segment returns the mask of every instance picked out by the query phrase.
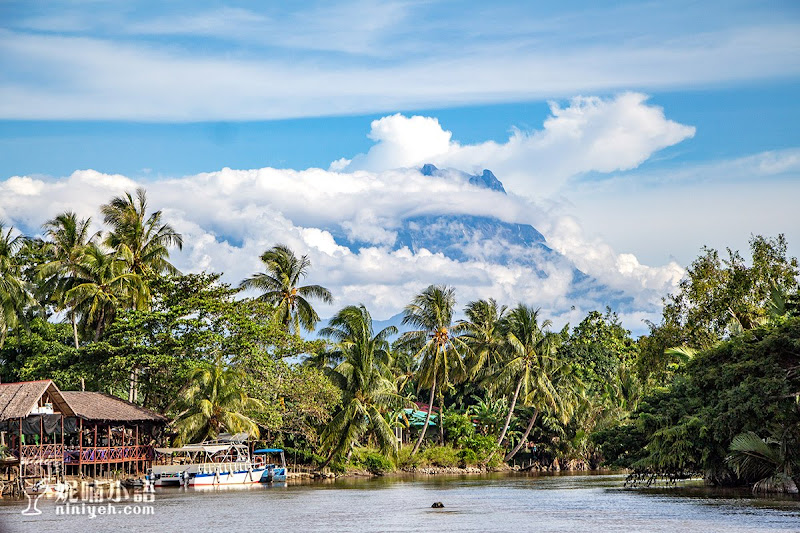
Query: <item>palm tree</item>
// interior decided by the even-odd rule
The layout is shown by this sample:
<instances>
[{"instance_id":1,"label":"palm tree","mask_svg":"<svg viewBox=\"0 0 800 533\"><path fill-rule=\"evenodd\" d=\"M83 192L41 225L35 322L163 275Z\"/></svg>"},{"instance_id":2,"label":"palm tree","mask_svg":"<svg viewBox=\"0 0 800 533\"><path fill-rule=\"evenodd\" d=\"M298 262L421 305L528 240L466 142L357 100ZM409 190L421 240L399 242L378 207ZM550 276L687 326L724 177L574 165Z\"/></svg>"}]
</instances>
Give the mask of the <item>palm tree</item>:
<instances>
[{"instance_id":1,"label":"palm tree","mask_svg":"<svg viewBox=\"0 0 800 533\"><path fill-rule=\"evenodd\" d=\"M2 348L8 331L16 327L25 307L31 300L21 276L21 270L15 256L26 240L21 234L12 238L13 226L4 233L4 225L0 221L0 348Z\"/></svg>"},{"instance_id":2,"label":"palm tree","mask_svg":"<svg viewBox=\"0 0 800 533\"><path fill-rule=\"evenodd\" d=\"M147 208L146 191L142 188L137 188L135 200L130 193L115 197L107 204L101 206L104 222L112 228L104 243L116 251L128 260L130 271L144 278L149 274L159 274L164 273L181 274L169 261L169 248L175 246L181 250L183 242L181 234L177 233L171 225L162 222L162 211L156 211L147 216L146 212Z\"/></svg>"},{"instance_id":3,"label":"palm tree","mask_svg":"<svg viewBox=\"0 0 800 533\"><path fill-rule=\"evenodd\" d=\"M243 388L246 378L243 371L226 366L221 357L217 357L214 365L209 368L196 368L189 377L189 384L182 394L182 402L183 410L175 420L175 426L178 431L176 445L213 439L223 432L238 433L248 433L251 437L259 438L259 430L257 424L245 414L250 409L256 409L264 407L260 400L248 397Z\"/></svg>"},{"instance_id":4,"label":"palm tree","mask_svg":"<svg viewBox=\"0 0 800 533\"><path fill-rule=\"evenodd\" d=\"M476 376L485 368L497 364L503 339L498 327L502 320L507 309L506 305L500 307L494 299L471 301L464 310L468 320L460 322L466 331L463 336L470 349L467 365L469 376Z\"/></svg>"},{"instance_id":5,"label":"palm tree","mask_svg":"<svg viewBox=\"0 0 800 533\"><path fill-rule=\"evenodd\" d=\"M580 404L584 389L583 384L576 374L574 366L569 364L557 356L557 348L561 338L558 334L548 333L551 355L542 359L542 365L540 370L542 377L538 379L538 386L530 390L527 396L521 396L519 403L532 409L526 428L520 439L514 447L504 458L506 462L512 459L525 444L537 420L539 414L543 412L547 419L556 420L562 425L567 424L575 410Z\"/></svg>"},{"instance_id":6,"label":"palm tree","mask_svg":"<svg viewBox=\"0 0 800 533\"><path fill-rule=\"evenodd\" d=\"M79 220L75 212L67 211L46 222L43 226L50 240L45 244L44 251L53 259L39 267L38 272L39 276L44 279L44 286L56 301L59 309L70 308L69 317L72 324L75 347L79 348L79 342L76 311L73 302L68 301L65 296L69 290L81 283L80 273L84 263L84 258L87 246L97 234L90 236L90 229L91 219Z\"/></svg>"},{"instance_id":7,"label":"palm tree","mask_svg":"<svg viewBox=\"0 0 800 533\"><path fill-rule=\"evenodd\" d=\"M773 439L762 440L758 435L752 432L745 432L734 437L730 445L730 453L725 461L740 479L755 482L753 486L753 492L783 492L797 494L798 488L792 477L792 452L787 438L777 441Z\"/></svg>"},{"instance_id":8,"label":"palm tree","mask_svg":"<svg viewBox=\"0 0 800 533\"><path fill-rule=\"evenodd\" d=\"M534 390L551 398L556 393L548 375L544 370L555 351L554 336L546 330L552 325L550 320L539 321L540 309L535 309L520 303L502 323L500 328L505 338L503 346L504 358L493 367L489 382L490 390L513 391L504 425L498 439L497 446L501 445L504 439L520 394L525 398L530 396Z\"/></svg>"},{"instance_id":9,"label":"palm tree","mask_svg":"<svg viewBox=\"0 0 800 533\"><path fill-rule=\"evenodd\" d=\"M312 331L320 318L309 302L308 298L317 298L329 304L334 301L329 290L319 285L297 286L307 274L311 264L307 254L297 258L292 250L284 245L277 245L262 254L261 259L266 267L266 272L255 274L241 282L240 287L247 289L255 289L264 292L257 298L276 306L279 318L286 328L298 332L301 326L308 331Z\"/></svg>"},{"instance_id":10,"label":"palm tree","mask_svg":"<svg viewBox=\"0 0 800 533\"><path fill-rule=\"evenodd\" d=\"M453 287L431 285L414 298L412 302L405 307L402 324L417 327L417 330L404 333L399 340L399 345L413 349L416 358L420 360L418 375L418 387L430 389L430 396L425 423L411 454L412 456L419 450L429 424L437 387L440 392L440 412L442 407L443 397L441 390L465 378L467 374L463 356L470 350L465 341L457 335L464 326L453 326L453 311L456 303ZM443 427L439 419L440 439L443 440Z\"/></svg>"},{"instance_id":11,"label":"palm tree","mask_svg":"<svg viewBox=\"0 0 800 533\"><path fill-rule=\"evenodd\" d=\"M397 328L390 326L373 335L372 317L363 305L345 307L332 317L328 326L320 331L320 335L336 340L336 354L343 360L329 375L342 391L342 408L329 422L322 435L323 446L330 450L324 467L335 457L350 453L355 443L366 433L374 435L381 451L387 454L397 454L397 442L392 427L383 416L387 411L405 406L406 401L398 394L391 380L387 365L389 357L387 337L397 333Z\"/></svg>"},{"instance_id":12,"label":"palm tree","mask_svg":"<svg viewBox=\"0 0 800 533\"><path fill-rule=\"evenodd\" d=\"M86 249L78 271L80 282L65 293L65 299L73 304L81 318L85 329L94 328L94 340L98 341L107 325L112 322L118 309L124 308L145 309L147 305L146 296L147 292L140 276L130 271L126 260L118 258L114 253L107 253L97 245L91 243Z\"/></svg>"}]
</instances>

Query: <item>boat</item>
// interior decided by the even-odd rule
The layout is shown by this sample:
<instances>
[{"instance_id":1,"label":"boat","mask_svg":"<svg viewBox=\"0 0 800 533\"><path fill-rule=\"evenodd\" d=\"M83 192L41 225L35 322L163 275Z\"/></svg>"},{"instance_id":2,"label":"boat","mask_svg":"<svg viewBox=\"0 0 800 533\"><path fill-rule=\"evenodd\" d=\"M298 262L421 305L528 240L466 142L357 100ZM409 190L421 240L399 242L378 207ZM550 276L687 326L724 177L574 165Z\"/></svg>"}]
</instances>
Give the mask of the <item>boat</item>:
<instances>
[{"instance_id":1,"label":"boat","mask_svg":"<svg viewBox=\"0 0 800 533\"><path fill-rule=\"evenodd\" d=\"M258 449L253 452L254 456L263 456L264 459L263 464L265 468L261 476L260 483L285 482L287 478L287 470L284 453L283 449L273 448L267 449ZM272 455L276 455L280 454L280 465L269 461Z\"/></svg>"},{"instance_id":2,"label":"boat","mask_svg":"<svg viewBox=\"0 0 800 533\"><path fill-rule=\"evenodd\" d=\"M248 446L244 443L248 434L231 435L222 433L217 439L196 444L191 444L180 447L154 448L155 452L160 455L165 464L154 464L147 473L147 480L156 487L173 486L185 486L192 487L226 485L240 485L259 482L267 467L252 460Z\"/></svg>"}]
</instances>

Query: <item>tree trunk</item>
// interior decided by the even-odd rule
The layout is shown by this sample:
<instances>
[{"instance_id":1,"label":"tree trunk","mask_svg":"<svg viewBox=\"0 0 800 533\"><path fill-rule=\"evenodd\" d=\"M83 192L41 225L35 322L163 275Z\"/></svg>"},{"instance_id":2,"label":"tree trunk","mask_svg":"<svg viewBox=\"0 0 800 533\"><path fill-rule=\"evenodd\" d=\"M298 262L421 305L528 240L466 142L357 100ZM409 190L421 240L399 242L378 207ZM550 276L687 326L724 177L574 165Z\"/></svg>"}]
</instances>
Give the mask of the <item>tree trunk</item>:
<instances>
[{"instance_id":1,"label":"tree trunk","mask_svg":"<svg viewBox=\"0 0 800 533\"><path fill-rule=\"evenodd\" d=\"M101 333L104 319L105 315L105 311L104 308L101 312L95 331L94 337L94 341L98 343Z\"/></svg>"},{"instance_id":2,"label":"tree trunk","mask_svg":"<svg viewBox=\"0 0 800 533\"><path fill-rule=\"evenodd\" d=\"M129 380L129 396L128 401L132 403L136 403L137 397L136 368L132 368L130 373Z\"/></svg>"},{"instance_id":3,"label":"tree trunk","mask_svg":"<svg viewBox=\"0 0 800 533\"><path fill-rule=\"evenodd\" d=\"M444 441L443 412L443 395L440 394L439 399L439 405L440 411L438 417L438 421L440 437L440 445L444 447L445 441Z\"/></svg>"},{"instance_id":4,"label":"tree trunk","mask_svg":"<svg viewBox=\"0 0 800 533\"><path fill-rule=\"evenodd\" d=\"M504 461L508 461L513 458L516 454L527 441L527 439L535 423L539 413L538 409L535 409L533 415L529 422L524 434L513 450L509 454L505 456Z\"/></svg>"},{"instance_id":5,"label":"tree trunk","mask_svg":"<svg viewBox=\"0 0 800 533\"><path fill-rule=\"evenodd\" d=\"M0 332L0 349L2 349L4 345L7 333L7 331L5 327L4 326Z\"/></svg>"},{"instance_id":6,"label":"tree trunk","mask_svg":"<svg viewBox=\"0 0 800 533\"><path fill-rule=\"evenodd\" d=\"M412 457L418 452L427 430L431 415L432 407L434 399L434 395L436 387L436 373L434 372L432 388L431 389L427 415L422 430L418 439L410 455Z\"/></svg>"},{"instance_id":7,"label":"tree trunk","mask_svg":"<svg viewBox=\"0 0 800 533\"><path fill-rule=\"evenodd\" d=\"M79 341L77 328L77 324L74 310L72 310L70 314L71 316L71 320L73 328L73 332L75 348L78 349L79 347Z\"/></svg>"},{"instance_id":8,"label":"tree trunk","mask_svg":"<svg viewBox=\"0 0 800 533\"><path fill-rule=\"evenodd\" d=\"M513 413L515 406L521 387L524 378L520 378L514 393L512 399L508 413L506 418L505 423L497 442L497 446L500 447L507 432Z\"/></svg>"}]
</instances>

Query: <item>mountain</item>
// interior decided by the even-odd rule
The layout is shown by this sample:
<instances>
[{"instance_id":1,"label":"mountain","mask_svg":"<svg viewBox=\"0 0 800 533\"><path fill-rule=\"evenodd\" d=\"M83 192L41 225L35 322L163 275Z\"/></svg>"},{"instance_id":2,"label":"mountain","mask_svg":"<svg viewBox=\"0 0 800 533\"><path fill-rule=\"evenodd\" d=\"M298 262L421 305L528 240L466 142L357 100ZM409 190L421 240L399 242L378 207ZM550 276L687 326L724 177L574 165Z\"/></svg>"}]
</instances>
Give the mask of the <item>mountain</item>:
<instances>
[{"instance_id":1,"label":"mountain","mask_svg":"<svg viewBox=\"0 0 800 533\"><path fill-rule=\"evenodd\" d=\"M397 250L406 247L415 253L425 249L433 253L440 253L455 261L481 261L491 264L524 266L530 268L538 278L545 280L555 270L572 274L570 288L566 296L577 301L591 294L592 300L623 310L632 300L620 292L612 290L576 268L570 260L548 246L545 236L530 224L505 222L496 217L475 215L464 213L430 213L403 218L395 229L397 236L391 248ZM450 169L439 169L430 163L420 167L420 173L431 178L459 178L476 187L507 194L501 181L488 169L473 175ZM347 246L354 251L371 244L349 239L343 227L329 229L338 243ZM402 313L383 321L376 320L374 324L376 331L389 325L398 326L402 332L406 328L401 325Z\"/></svg>"}]
</instances>

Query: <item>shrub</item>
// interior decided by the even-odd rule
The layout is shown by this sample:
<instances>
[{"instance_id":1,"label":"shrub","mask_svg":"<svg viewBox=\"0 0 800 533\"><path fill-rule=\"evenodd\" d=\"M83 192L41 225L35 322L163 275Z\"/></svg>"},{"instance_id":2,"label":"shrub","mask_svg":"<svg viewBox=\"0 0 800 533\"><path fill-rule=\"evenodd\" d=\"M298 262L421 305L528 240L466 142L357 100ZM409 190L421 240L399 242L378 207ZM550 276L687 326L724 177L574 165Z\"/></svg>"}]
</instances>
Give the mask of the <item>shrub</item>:
<instances>
[{"instance_id":1,"label":"shrub","mask_svg":"<svg viewBox=\"0 0 800 533\"><path fill-rule=\"evenodd\" d=\"M373 452L367 452L362 457L360 461L366 470L374 474L382 474L388 472L394 471L395 468L393 462L387 457L379 453Z\"/></svg>"},{"instance_id":2,"label":"shrub","mask_svg":"<svg viewBox=\"0 0 800 533\"><path fill-rule=\"evenodd\" d=\"M463 449L458 452L459 461L459 465L461 468L465 468L468 466L473 466L478 464L478 455L473 450L469 449Z\"/></svg>"},{"instance_id":3,"label":"shrub","mask_svg":"<svg viewBox=\"0 0 800 533\"><path fill-rule=\"evenodd\" d=\"M423 453L424 458L430 465L441 467L457 467L460 461L458 451L450 446L434 446L426 449Z\"/></svg>"}]
</instances>

